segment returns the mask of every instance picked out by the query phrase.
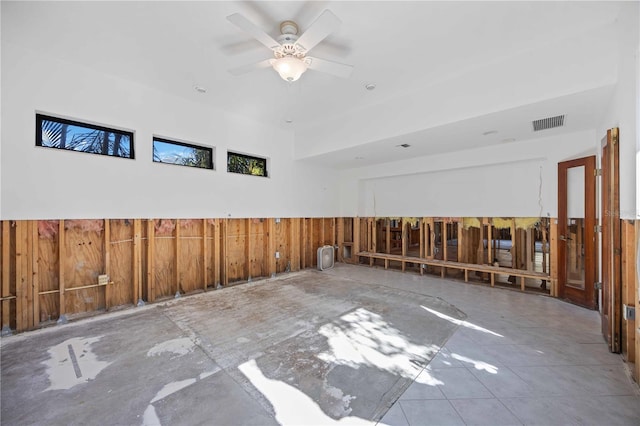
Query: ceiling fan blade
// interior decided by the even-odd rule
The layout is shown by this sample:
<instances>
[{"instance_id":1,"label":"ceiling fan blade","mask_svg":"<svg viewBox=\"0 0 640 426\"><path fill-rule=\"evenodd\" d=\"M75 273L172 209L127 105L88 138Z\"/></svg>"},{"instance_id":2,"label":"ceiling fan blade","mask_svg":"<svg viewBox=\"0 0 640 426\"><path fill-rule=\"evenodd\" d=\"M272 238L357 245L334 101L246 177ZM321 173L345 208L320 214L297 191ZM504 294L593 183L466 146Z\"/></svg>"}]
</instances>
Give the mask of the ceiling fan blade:
<instances>
[{"instance_id":1,"label":"ceiling fan blade","mask_svg":"<svg viewBox=\"0 0 640 426\"><path fill-rule=\"evenodd\" d=\"M322 13L299 38L294 45L301 47L306 53L310 50L340 26L341 22L339 18L329 10L325 9Z\"/></svg>"},{"instance_id":2,"label":"ceiling fan blade","mask_svg":"<svg viewBox=\"0 0 640 426\"><path fill-rule=\"evenodd\" d=\"M338 77L345 78L349 78L353 70L353 66L322 59L310 57L306 57L309 69L330 74Z\"/></svg>"},{"instance_id":3,"label":"ceiling fan blade","mask_svg":"<svg viewBox=\"0 0 640 426\"><path fill-rule=\"evenodd\" d=\"M236 76L248 73L255 70L260 69L271 67L271 63L272 59L267 59L257 63L249 64L234 68L228 70L232 75Z\"/></svg>"},{"instance_id":4,"label":"ceiling fan blade","mask_svg":"<svg viewBox=\"0 0 640 426\"><path fill-rule=\"evenodd\" d=\"M236 13L226 17L229 21L238 27L251 35L257 40L268 48L273 50L279 48L280 44L274 39L269 35L246 18L242 14Z\"/></svg>"}]
</instances>

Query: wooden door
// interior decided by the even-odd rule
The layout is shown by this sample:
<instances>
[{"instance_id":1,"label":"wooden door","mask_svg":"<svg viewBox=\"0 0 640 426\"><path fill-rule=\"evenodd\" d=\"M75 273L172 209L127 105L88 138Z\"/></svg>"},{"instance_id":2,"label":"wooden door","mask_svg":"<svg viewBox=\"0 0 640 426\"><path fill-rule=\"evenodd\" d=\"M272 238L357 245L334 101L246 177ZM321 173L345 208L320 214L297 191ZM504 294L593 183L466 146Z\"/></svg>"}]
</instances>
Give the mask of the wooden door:
<instances>
[{"instance_id":1,"label":"wooden door","mask_svg":"<svg viewBox=\"0 0 640 426\"><path fill-rule=\"evenodd\" d=\"M596 224L595 169L596 160L595 156L591 156L574 160L558 163L558 293L559 297L568 301L590 309L596 309L595 284L597 266L596 255L595 224Z\"/></svg>"},{"instance_id":2,"label":"wooden door","mask_svg":"<svg viewBox=\"0 0 640 426\"><path fill-rule=\"evenodd\" d=\"M621 227L619 209L619 156L618 129L614 128L607 131L607 137L603 139L602 156L602 201L601 206L602 232L602 333L612 352L620 352L621 347L620 342L622 320L621 315L621 299L622 295L621 282Z\"/></svg>"}]
</instances>

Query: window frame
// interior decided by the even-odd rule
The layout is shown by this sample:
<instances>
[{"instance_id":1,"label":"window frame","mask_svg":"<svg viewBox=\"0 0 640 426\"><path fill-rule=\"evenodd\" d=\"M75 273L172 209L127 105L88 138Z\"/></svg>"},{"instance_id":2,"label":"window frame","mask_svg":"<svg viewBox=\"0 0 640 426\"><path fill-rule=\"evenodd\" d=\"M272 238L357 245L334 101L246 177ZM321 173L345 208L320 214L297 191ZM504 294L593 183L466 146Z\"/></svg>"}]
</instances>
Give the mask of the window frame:
<instances>
[{"instance_id":1,"label":"window frame","mask_svg":"<svg viewBox=\"0 0 640 426\"><path fill-rule=\"evenodd\" d=\"M266 157L260 157L255 155L243 153L235 151L227 150L227 160L226 165L227 173L230 173L238 175L243 175L261 177L268 178L270 177L269 168L269 159ZM264 161L264 175L256 175L249 173L236 172L229 170L229 159L230 155L247 159L254 160Z\"/></svg>"},{"instance_id":2,"label":"window frame","mask_svg":"<svg viewBox=\"0 0 640 426\"><path fill-rule=\"evenodd\" d=\"M109 157L135 160L135 133L132 131L86 122L70 119L48 114L36 112L35 126L36 134L35 142L37 147L53 149L62 151L84 153ZM43 145L42 136L42 125L43 121L52 121L57 123L86 128L91 130L95 130L110 133L116 133L130 137L130 143L129 156L122 156L110 154L105 154L101 152L94 152L63 148L52 146Z\"/></svg>"},{"instance_id":3,"label":"window frame","mask_svg":"<svg viewBox=\"0 0 640 426\"><path fill-rule=\"evenodd\" d=\"M159 164L164 164L180 166L197 169L210 170L215 170L215 163L214 159L215 151L215 147L195 144L179 140L167 138L162 136L152 135L152 162ZM192 166L187 164L183 164L159 161L156 161L153 154L153 146L156 141L184 147L189 148L202 150L209 151L210 154L209 159L209 167Z\"/></svg>"}]
</instances>

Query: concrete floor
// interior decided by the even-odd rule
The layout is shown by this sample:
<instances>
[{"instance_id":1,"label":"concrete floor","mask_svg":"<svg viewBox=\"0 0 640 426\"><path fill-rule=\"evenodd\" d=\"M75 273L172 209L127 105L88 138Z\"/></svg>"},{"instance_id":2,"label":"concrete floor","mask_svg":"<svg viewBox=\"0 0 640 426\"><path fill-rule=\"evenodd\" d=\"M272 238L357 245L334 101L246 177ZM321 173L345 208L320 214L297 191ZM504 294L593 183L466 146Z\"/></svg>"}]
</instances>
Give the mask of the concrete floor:
<instances>
[{"instance_id":1,"label":"concrete floor","mask_svg":"<svg viewBox=\"0 0 640 426\"><path fill-rule=\"evenodd\" d=\"M328 271L306 271L140 308L1 339L0 423L7 424L145 425L160 424L268 425L273 424L385 424L394 425L445 424L640 424L640 390L627 376L620 357L609 353L599 333L599 314L546 297L366 267L339 265Z\"/></svg>"}]
</instances>

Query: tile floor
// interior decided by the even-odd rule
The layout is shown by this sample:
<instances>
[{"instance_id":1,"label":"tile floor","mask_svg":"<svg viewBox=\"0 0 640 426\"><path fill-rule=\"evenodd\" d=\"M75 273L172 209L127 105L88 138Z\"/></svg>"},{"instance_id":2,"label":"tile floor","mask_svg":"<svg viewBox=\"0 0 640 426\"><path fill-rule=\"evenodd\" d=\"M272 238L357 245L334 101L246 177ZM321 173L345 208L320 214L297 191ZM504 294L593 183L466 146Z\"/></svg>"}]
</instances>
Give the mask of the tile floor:
<instances>
[{"instance_id":1,"label":"tile floor","mask_svg":"<svg viewBox=\"0 0 640 426\"><path fill-rule=\"evenodd\" d=\"M640 425L640 388L630 378L620 356L609 353L601 335L599 314L549 297L495 289L451 281L375 269L354 271L350 266L348 275L357 280L373 279L386 285L442 298L465 312L468 317L428 366L388 411L379 424L398 426L405 425L554 425L560 424L601 425ZM338 267L333 273L342 275L348 270Z\"/></svg>"}]
</instances>

